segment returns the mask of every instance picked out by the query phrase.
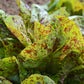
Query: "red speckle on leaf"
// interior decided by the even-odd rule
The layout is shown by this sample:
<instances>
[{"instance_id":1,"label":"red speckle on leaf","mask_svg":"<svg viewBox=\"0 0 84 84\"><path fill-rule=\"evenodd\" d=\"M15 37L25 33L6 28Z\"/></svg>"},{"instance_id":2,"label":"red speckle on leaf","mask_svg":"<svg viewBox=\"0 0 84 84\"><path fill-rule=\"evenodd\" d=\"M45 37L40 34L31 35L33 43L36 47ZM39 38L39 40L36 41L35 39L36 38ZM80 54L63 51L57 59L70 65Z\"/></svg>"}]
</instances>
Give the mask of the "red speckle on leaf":
<instances>
[{"instance_id":1,"label":"red speckle on leaf","mask_svg":"<svg viewBox=\"0 0 84 84\"><path fill-rule=\"evenodd\" d=\"M71 33L77 36L77 33L74 31Z\"/></svg>"},{"instance_id":2,"label":"red speckle on leaf","mask_svg":"<svg viewBox=\"0 0 84 84\"><path fill-rule=\"evenodd\" d=\"M41 48L47 49L45 48L47 48L47 44L41 44Z\"/></svg>"},{"instance_id":3,"label":"red speckle on leaf","mask_svg":"<svg viewBox=\"0 0 84 84\"><path fill-rule=\"evenodd\" d=\"M32 82L35 80L30 80Z\"/></svg>"},{"instance_id":4,"label":"red speckle on leaf","mask_svg":"<svg viewBox=\"0 0 84 84\"><path fill-rule=\"evenodd\" d=\"M68 49L70 49L70 46L66 45L65 46L63 52L64 52Z\"/></svg>"},{"instance_id":5,"label":"red speckle on leaf","mask_svg":"<svg viewBox=\"0 0 84 84\"><path fill-rule=\"evenodd\" d=\"M22 38L24 38L23 34L21 33Z\"/></svg>"},{"instance_id":6,"label":"red speckle on leaf","mask_svg":"<svg viewBox=\"0 0 84 84\"><path fill-rule=\"evenodd\" d=\"M41 77L36 77L37 80L41 79L39 78Z\"/></svg>"},{"instance_id":7,"label":"red speckle on leaf","mask_svg":"<svg viewBox=\"0 0 84 84\"><path fill-rule=\"evenodd\" d=\"M62 21L62 18L59 18L60 21Z\"/></svg>"},{"instance_id":8,"label":"red speckle on leaf","mask_svg":"<svg viewBox=\"0 0 84 84\"><path fill-rule=\"evenodd\" d=\"M72 29L70 28L67 30L70 31Z\"/></svg>"},{"instance_id":9,"label":"red speckle on leaf","mask_svg":"<svg viewBox=\"0 0 84 84\"><path fill-rule=\"evenodd\" d=\"M77 43L77 38L74 38L70 41L75 41L73 42Z\"/></svg>"},{"instance_id":10,"label":"red speckle on leaf","mask_svg":"<svg viewBox=\"0 0 84 84\"><path fill-rule=\"evenodd\" d=\"M82 7L76 6L75 9L80 9Z\"/></svg>"},{"instance_id":11,"label":"red speckle on leaf","mask_svg":"<svg viewBox=\"0 0 84 84\"><path fill-rule=\"evenodd\" d=\"M84 49L83 48L82 53L84 53Z\"/></svg>"},{"instance_id":12,"label":"red speckle on leaf","mask_svg":"<svg viewBox=\"0 0 84 84\"><path fill-rule=\"evenodd\" d=\"M67 29L67 28L65 28L64 30L66 33Z\"/></svg>"},{"instance_id":13,"label":"red speckle on leaf","mask_svg":"<svg viewBox=\"0 0 84 84\"><path fill-rule=\"evenodd\" d=\"M32 46L34 46L38 43L33 43Z\"/></svg>"},{"instance_id":14,"label":"red speckle on leaf","mask_svg":"<svg viewBox=\"0 0 84 84\"><path fill-rule=\"evenodd\" d=\"M51 50L52 49L48 49L47 52L50 52Z\"/></svg>"},{"instance_id":15,"label":"red speckle on leaf","mask_svg":"<svg viewBox=\"0 0 84 84\"><path fill-rule=\"evenodd\" d=\"M31 50L26 50L25 49L26 53L31 53L33 51Z\"/></svg>"},{"instance_id":16,"label":"red speckle on leaf","mask_svg":"<svg viewBox=\"0 0 84 84\"><path fill-rule=\"evenodd\" d=\"M70 32L71 28L65 28L64 31L66 32Z\"/></svg>"},{"instance_id":17,"label":"red speckle on leaf","mask_svg":"<svg viewBox=\"0 0 84 84\"><path fill-rule=\"evenodd\" d=\"M13 31L13 35L14 34L17 32Z\"/></svg>"}]
</instances>

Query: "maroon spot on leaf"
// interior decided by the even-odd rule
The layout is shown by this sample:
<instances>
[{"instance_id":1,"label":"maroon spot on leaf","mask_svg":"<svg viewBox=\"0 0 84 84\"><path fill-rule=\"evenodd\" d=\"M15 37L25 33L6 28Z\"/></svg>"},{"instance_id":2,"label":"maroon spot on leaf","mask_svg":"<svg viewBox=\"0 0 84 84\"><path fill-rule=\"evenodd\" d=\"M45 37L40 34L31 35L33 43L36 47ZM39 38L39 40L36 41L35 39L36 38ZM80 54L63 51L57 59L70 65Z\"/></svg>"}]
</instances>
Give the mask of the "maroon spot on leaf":
<instances>
[{"instance_id":1,"label":"maroon spot on leaf","mask_svg":"<svg viewBox=\"0 0 84 84\"><path fill-rule=\"evenodd\" d=\"M72 33L72 34L77 36L77 34L74 30Z\"/></svg>"},{"instance_id":2,"label":"maroon spot on leaf","mask_svg":"<svg viewBox=\"0 0 84 84\"><path fill-rule=\"evenodd\" d=\"M80 6L76 6L75 9L80 9L81 7Z\"/></svg>"},{"instance_id":3,"label":"maroon spot on leaf","mask_svg":"<svg viewBox=\"0 0 84 84\"><path fill-rule=\"evenodd\" d=\"M67 29L67 28L65 28L64 30L66 33Z\"/></svg>"},{"instance_id":4,"label":"maroon spot on leaf","mask_svg":"<svg viewBox=\"0 0 84 84\"><path fill-rule=\"evenodd\" d=\"M17 32L13 31L13 35L14 34Z\"/></svg>"},{"instance_id":5,"label":"maroon spot on leaf","mask_svg":"<svg viewBox=\"0 0 84 84\"><path fill-rule=\"evenodd\" d=\"M47 44L41 44L41 48L47 49L45 48L47 48Z\"/></svg>"},{"instance_id":6,"label":"maroon spot on leaf","mask_svg":"<svg viewBox=\"0 0 84 84\"><path fill-rule=\"evenodd\" d=\"M36 49L34 53L35 55L36 56L37 56L37 52Z\"/></svg>"},{"instance_id":7,"label":"maroon spot on leaf","mask_svg":"<svg viewBox=\"0 0 84 84\"><path fill-rule=\"evenodd\" d=\"M73 42L77 43L77 38L74 37L71 41L75 41Z\"/></svg>"},{"instance_id":8,"label":"maroon spot on leaf","mask_svg":"<svg viewBox=\"0 0 84 84\"><path fill-rule=\"evenodd\" d=\"M41 77L36 77L36 80L39 80L40 78Z\"/></svg>"},{"instance_id":9,"label":"maroon spot on leaf","mask_svg":"<svg viewBox=\"0 0 84 84\"><path fill-rule=\"evenodd\" d=\"M80 47L77 47L78 50L80 50Z\"/></svg>"},{"instance_id":10,"label":"maroon spot on leaf","mask_svg":"<svg viewBox=\"0 0 84 84\"><path fill-rule=\"evenodd\" d=\"M82 53L84 53L84 49L83 48Z\"/></svg>"},{"instance_id":11,"label":"maroon spot on leaf","mask_svg":"<svg viewBox=\"0 0 84 84\"><path fill-rule=\"evenodd\" d=\"M69 28L68 31L71 31L71 28Z\"/></svg>"},{"instance_id":12,"label":"maroon spot on leaf","mask_svg":"<svg viewBox=\"0 0 84 84\"><path fill-rule=\"evenodd\" d=\"M31 55L28 57L33 58L33 56Z\"/></svg>"},{"instance_id":13,"label":"maroon spot on leaf","mask_svg":"<svg viewBox=\"0 0 84 84\"><path fill-rule=\"evenodd\" d=\"M34 46L38 43L33 43L32 46Z\"/></svg>"},{"instance_id":14,"label":"maroon spot on leaf","mask_svg":"<svg viewBox=\"0 0 84 84\"><path fill-rule=\"evenodd\" d=\"M50 52L51 50L52 49L48 49L47 52Z\"/></svg>"},{"instance_id":15,"label":"maroon spot on leaf","mask_svg":"<svg viewBox=\"0 0 84 84\"><path fill-rule=\"evenodd\" d=\"M33 51L31 50L25 50L26 53L31 53Z\"/></svg>"},{"instance_id":16,"label":"maroon spot on leaf","mask_svg":"<svg viewBox=\"0 0 84 84\"><path fill-rule=\"evenodd\" d=\"M34 80L31 80L29 81L34 82Z\"/></svg>"},{"instance_id":17,"label":"maroon spot on leaf","mask_svg":"<svg viewBox=\"0 0 84 84\"><path fill-rule=\"evenodd\" d=\"M64 52L72 47L69 47L71 46L66 45L65 46L63 52Z\"/></svg>"},{"instance_id":18,"label":"maroon spot on leaf","mask_svg":"<svg viewBox=\"0 0 84 84\"><path fill-rule=\"evenodd\" d=\"M61 21L64 19L60 18L58 19Z\"/></svg>"}]
</instances>

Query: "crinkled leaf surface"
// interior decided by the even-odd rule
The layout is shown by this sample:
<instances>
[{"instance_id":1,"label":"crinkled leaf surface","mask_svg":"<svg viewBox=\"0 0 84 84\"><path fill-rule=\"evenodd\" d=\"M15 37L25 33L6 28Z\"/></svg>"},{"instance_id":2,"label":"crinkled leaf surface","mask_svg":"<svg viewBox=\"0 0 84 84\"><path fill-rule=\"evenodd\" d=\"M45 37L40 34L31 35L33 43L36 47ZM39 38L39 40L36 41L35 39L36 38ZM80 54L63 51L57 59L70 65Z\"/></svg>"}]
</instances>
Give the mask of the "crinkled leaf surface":
<instances>
[{"instance_id":1,"label":"crinkled leaf surface","mask_svg":"<svg viewBox=\"0 0 84 84\"><path fill-rule=\"evenodd\" d=\"M62 28L63 32L64 30L65 36L66 37L71 39L68 39L64 46L59 49L53 53L52 60L53 58L51 65L52 69L51 67L50 73L51 72L55 73L59 71L59 72L62 71L64 71L61 77L61 80L59 81L63 81L62 78L63 77L64 78L63 74L64 76L64 74L67 75L66 73L67 73L72 69L70 68L75 67L75 64L77 66L76 62L80 62L76 59L80 59L77 57L80 57L80 54L83 53L84 47L84 41L81 33L79 28L74 22L70 20L65 17L60 16L56 16L59 20L61 24ZM70 61L72 62L68 64L68 61ZM65 60L63 62L60 60ZM67 68L67 69L64 67L65 65ZM58 65L55 67L53 66ZM70 54L70 55L67 54L71 53ZM67 58L66 59L66 60L63 59ZM64 70L62 70L63 67ZM59 73L61 74L63 72ZM68 58L69 56L69 60ZM58 67L59 66L61 67Z\"/></svg>"},{"instance_id":2,"label":"crinkled leaf surface","mask_svg":"<svg viewBox=\"0 0 84 84\"><path fill-rule=\"evenodd\" d=\"M16 59L17 58L13 56L13 57L4 58L0 60L0 76L3 76L7 78L14 75L20 73L18 71L18 67Z\"/></svg>"},{"instance_id":3,"label":"crinkled leaf surface","mask_svg":"<svg viewBox=\"0 0 84 84\"><path fill-rule=\"evenodd\" d=\"M79 66L74 69L72 69L74 70L70 72L64 81L64 84L68 84L66 83L71 84L83 84L84 82L84 65L80 65L82 66Z\"/></svg>"},{"instance_id":4,"label":"crinkled leaf surface","mask_svg":"<svg viewBox=\"0 0 84 84\"><path fill-rule=\"evenodd\" d=\"M40 23L35 21L34 26L34 34L36 41L37 41L44 38L46 36L51 32L52 28L49 26L46 27Z\"/></svg>"},{"instance_id":5,"label":"crinkled leaf surface","mask_svg":"<svg viewBox=\"0 0 84 84\"><path fill-rule=\"evenodd\" d=\"M84 16L70 16L69 19L73 20L79 27L82 33L83 36L84 34Z\"/></svg>"},{"instance_id":6,"label":"crinkled leaf surface","mask_svg":"<svg viewBox=\"0 0 84 84\"><path fill-rule=\"evenodd\" d=\"M52 0L47 4L43 7L35 4L33 5L31 10L28 5L24 4L21 0L16 0L18 5L20 8L20 16L14 15L16 16L10 15L4 15L6 14L2 11L0 11L0 19L3 20L8 28L17 38L25 47L20 53L17 57L18 62L17 62L15 57L12 57L4 58L4 53L3 55L4 51L6 56L12 56L11 52L14 51L15 53L15 50L13 49L16 44L14 46L14 41L15 43L18 41L15 41L16 38L11 37L8 30L4 34L4 27L1 27L1 23L0 26L0 49L2 53L0 53L1 57L2 55L0 62L0 72L1 76L3 76L12 81L12 80L16 81L13 83L17 84L16 80L20 81L19 80L18 78L20 74L20 76L21 82L24 78L25 80L21 83L23 84L32 82L33 83L39 83L37 84L44 82L44 84L48 83L49 84L55 84L50 78L38 74L32 75L31 74L37 73L41 73L49 76L54 79L56 83L59 81L63 84L63 82L66 84L68 83L68 80L74 80L73 81L74 84L78 82L79 83L84 83L84 82L80 82L83 80L84 76L84 38L81 33L79 27L72 21L67 18L66 17L68 17L68 12L67 14L66 9L71 15L76 14L81 14L84 7L83 6L81 2L78 1L80 0ZM78 23L81 24L81 23L80 19L78 19ZM61 8L59 7L64 6L67 8ZM48 10L47 6L48 7L50 8ZM60 15L61 16L56 16L56 15ZM17 49L17 50L18 51L20 48ZM66 79L68 79L67 81L66 83ZM57 10L58 8L61 9ZM50 13L54 12L53 13L53 14ZM61 17L64 16L66 16L65 17ZM50 14L47 13L49 12ZM62 14L60 13L63 12ZM31 75L30 77L28 76ZM39 78L38 80L36 79ZM11 72L10 70L11 68Z\"/></svg>"},{"instance_id":7,"label":"crinkled leaf surface","mask_svg":"<svg viewBox=\"0 0 84 84\"><path fill-rule=\"evenodd\" d=\"M38 74L34 74L30 76L21 83L22 84L56 84L54 81L47 76L42 75Z\"/></svg>"},{"instance_id":8,"label":"crinkled leaf surface","mask_svg":"<svg viewBox=\"0 0 84 84\"><path fill-rule=\"evenodd\" d=\"M31 40L28 38L25 26L24 27L24 23L21 17L16 15L12 16L13 15L11 15L7 16L5 19L4 17L4 21L9 30L15 35L24 46L26 46L31 43Z\"/></svg>"},{"instance_id":9,"label":"crinkled leaf surface","mask_svg":"<svg viewBox=\"0 0 84 84\"><path fill-rule=\"evenodd\" d=\"M0 58L14 56L12 55L17 56L17 54L21 53L20 52L24 47L20 42L8 29L4 23L2 19L0 19L0 52L1 50L0 54Z\"/></svg>"}]
</instances>

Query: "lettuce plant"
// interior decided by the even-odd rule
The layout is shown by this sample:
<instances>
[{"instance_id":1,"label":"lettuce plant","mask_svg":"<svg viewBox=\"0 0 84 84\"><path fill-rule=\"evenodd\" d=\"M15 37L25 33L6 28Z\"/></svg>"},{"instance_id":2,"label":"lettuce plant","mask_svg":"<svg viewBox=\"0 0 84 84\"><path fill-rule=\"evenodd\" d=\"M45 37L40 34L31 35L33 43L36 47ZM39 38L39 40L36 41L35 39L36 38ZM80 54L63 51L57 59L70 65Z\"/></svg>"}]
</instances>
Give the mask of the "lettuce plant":
<instances>
[{"instance_id":1,"label":"lettuce plant","mask_svg":"<svg viewBox=\"0 0 84 84\"><path fill-rule=\"evenodd\" d=\"M72 82L72 84L83 84L84 82L84 34L83 30L84 26L83 20L84 18L82 14L84 9L82 3L78 0L71 1L65 0L52 0L46 4L41 6L36 4L33 4L30 9L30 7L22 1L20 0L16 0L18 7L19 5L20 10L19 15L10 15L6 14L3 10L0 10L0 59L0 74L1 78L0 80L1 84L4 84L3 82L2 79L4 79L4 81L9 80L15 84L61 84L68 84ZM78 14L82 16L74 15L76 16L69 16L74 14ZM67 8L69 3L72 8ZM82 13L78 13L81 9ZM11 83L7 81L9 83L4 83L7 84L11 84ZM74 5L74 3L78 3L76 4Z\"/></svg>"}]
</instances>

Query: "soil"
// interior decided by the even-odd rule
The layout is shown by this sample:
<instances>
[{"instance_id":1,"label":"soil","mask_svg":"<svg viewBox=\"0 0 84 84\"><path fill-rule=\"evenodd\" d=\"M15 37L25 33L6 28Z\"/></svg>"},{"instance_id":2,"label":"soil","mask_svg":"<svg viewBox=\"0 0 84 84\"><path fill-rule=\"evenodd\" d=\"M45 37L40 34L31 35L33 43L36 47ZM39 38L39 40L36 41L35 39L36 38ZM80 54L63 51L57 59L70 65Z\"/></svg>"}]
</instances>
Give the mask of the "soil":
<instances>
[{"instance_id":1,"label":"soil","mask_svg":"<svg viewBox=\"0 0 84 84\"><path fill-rule=\"evenodd\" d=\"M18 14L19 12L19 8L16 3L16 0L0 0L0 9L4 10L6 13L14 15L14 14ZM37 4L41 4L41 5L46 3L50 0L22 0L22 1L30 6L34 3Z\"/></svg>"}]
</instances>

